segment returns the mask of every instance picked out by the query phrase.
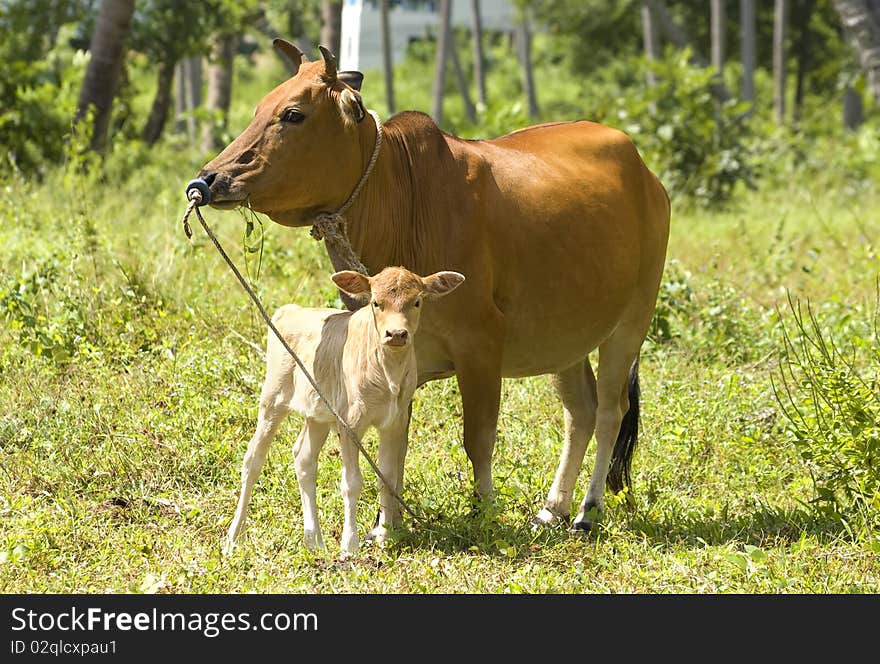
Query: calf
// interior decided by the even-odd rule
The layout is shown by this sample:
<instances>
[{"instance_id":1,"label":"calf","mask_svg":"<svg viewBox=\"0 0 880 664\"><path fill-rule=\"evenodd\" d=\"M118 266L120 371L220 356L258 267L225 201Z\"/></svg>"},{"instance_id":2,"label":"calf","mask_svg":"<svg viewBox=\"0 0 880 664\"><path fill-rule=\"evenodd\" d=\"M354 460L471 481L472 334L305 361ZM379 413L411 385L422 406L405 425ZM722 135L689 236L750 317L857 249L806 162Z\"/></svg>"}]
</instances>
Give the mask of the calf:
<instances>
[{"instance_id":1,"label":"calf","mask_svg":"<svg viewBox=\"0 0 880 664\"><path fill-rule=\"evenodd\" d=\"M417 384L416 358L412 342L419 323L422 301L448 294L465 280L458 272L439 272L423 278L401 267L388 267L372 278L353 271L336 272L331 278L342 291L362 300L369 296L371 304L352 312L335 309L304 308L291 304L280 307L271 320L314 378L322 394L360 439L371 425L377 429L380 437L378 463L380 470L397 491L401 491L410 402ZM337 427L338 423L272 330L268 331L266 376L261 394L256 432L249 443L242 467L242 487L237 509L227 535L225 550L230 552L243 528L251 493L279 426L292 409L304 416L304 424L294 446L295 465L302 499L305 545L310 548L323 547L316 503L317 457L331 429L338 430L342 463L341 488L345 509L341 548L347 552L355 552L359 545L356 522L356 503L363 484L357 446ZM399 518L399 507L386 486L380 482L380 521L371 535L383 539L387 526Z\"/></svg>"}]
</instances>

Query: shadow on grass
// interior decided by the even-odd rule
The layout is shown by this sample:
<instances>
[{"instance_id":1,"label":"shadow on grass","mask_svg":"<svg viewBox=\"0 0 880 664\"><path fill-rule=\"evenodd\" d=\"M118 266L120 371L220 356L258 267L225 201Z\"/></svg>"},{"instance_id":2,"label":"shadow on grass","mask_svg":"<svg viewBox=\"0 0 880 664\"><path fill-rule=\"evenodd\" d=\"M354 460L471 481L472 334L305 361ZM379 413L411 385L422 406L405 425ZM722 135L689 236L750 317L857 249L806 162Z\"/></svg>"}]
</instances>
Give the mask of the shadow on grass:
<instances>
[{"instance_id":1,"label":"shadow on grass","mask_svg":"<svg viewBox=\"0 0 880 664\"><path fill-rule=\"evenodd\" d=\"M826 540L849 536L844 524L830 512L824 512L803 506L781 508L762 504L751 510L734 512L725 506L721 510L710 508L686 513L672 512L659 515L636 511L622 515L620 527L639 533L659 544L678 545L723 545L733 542L762 546L770 542L778 544L792 543L807 535Z\"/></svg>"},{"instance_id":2,"label":"shadow on grass","mask_svg":"<svg viewBox=\"0 0 880 664\"><path fill-rule=\"evenodd\" d=\"M491 508L456 514L437 514L427 523L409 521L406 528L393 534L399 550L432 550L446 554L470 552L516 560L527 559L536 551L574 541L590 546L619 537L643 536L658 545L691 547L720 546L732 543L760 546L792 544L807 535L826 541L849 536L845 525L831 513L823 513L805 506L779 508L769 505L762 505L750 510L711 507L684 512L675 511L659 514L623 507L616 508L587 535L569 533L567 522L532 531L526 511Z\"/></svg>"}]
</instances>

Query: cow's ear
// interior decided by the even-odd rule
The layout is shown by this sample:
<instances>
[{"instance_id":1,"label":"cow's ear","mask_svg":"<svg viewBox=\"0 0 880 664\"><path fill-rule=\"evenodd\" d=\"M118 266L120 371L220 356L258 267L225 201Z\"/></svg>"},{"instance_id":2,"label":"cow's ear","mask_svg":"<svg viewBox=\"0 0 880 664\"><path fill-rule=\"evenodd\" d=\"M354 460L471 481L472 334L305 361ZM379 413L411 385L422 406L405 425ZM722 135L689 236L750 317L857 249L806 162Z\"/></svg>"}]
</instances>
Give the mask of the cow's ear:
<instances>
[{"instance_id":1,"label":"cow's ear","mask_svg":"<svg viewBox=\"0 0 880 664\"><path fill-rule=\"evenodd\" d=\"M349 71L339 71L337 74L337 79L341 81L356 91L360 91L363 84L364 74L358 71L351 70Z\"/></svg>"},{"instance_id":2,"label":"cow's ear","mask_svg":"<svg viewBox=\"0 0 880 664\"><path fill-rule=\"evenodd\" d=\"M371 290L370 281L369 277L358 272L352 271L341 271L333 274L331 278L338 288L344 292L355 297L369 294Z\"/></svg>"},{"instance_id":3,"label":"cow's ear","mask_svg":"<svg viewBox=\"0 0 880 664\"><path fill-rule=\"evenodd\" d=\"M425 296L434 298L441 297L451 292L466 280L463 274L452 271L441 271L423 278L422 279L425 289Z\"/></svg>"},{"instance_id":4,"label":"cow's ear","mask_svg":"<svg viewBox=\"0 0 880 664\"><path fill-rule=\"evenodd\" d=\"M344 88L340 94L339 101L341 109L344 115L355 123L359 123L364 119L366 112L360 94L348 88Z\"/></svg>"}]
</instances>

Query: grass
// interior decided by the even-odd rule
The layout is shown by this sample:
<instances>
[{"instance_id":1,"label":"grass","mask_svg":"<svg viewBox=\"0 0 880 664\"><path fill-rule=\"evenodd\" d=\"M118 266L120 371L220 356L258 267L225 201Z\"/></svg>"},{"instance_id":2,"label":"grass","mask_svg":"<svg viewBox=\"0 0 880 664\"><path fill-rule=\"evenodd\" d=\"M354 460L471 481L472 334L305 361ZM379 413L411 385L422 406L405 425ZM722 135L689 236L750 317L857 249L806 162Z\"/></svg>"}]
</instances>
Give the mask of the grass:
<instances>
[{"instance_id":1,"label":"grass","mask_svg":"<svg viewBox=\"0 0 880 664\"><path fill-rule=\"evenodd\" d=\"M609 495L606 515L586 540L557 527L533 534L527 525L549 489L561 447L562 411L546 376L505 381L494 470L497 504L477 514L471 510L470 466L462 447L461 405L454 379L432 383L417 391L406 469L407 499L427 521L407 521L393 544L341 560L337 544L342 521L338 452L332 439L321 457L318 498L328 552L315 554L301 548L301 513L290 448L300 421L292 415L276 441L252 499L249 527L233 557L222 558L219 548L236 504L241 460L253 429L263 369L264 326L199 228L190 244L179 227L183 185L204 160L170 143L148 152L134 145L112 157L101 180L58 168L41 183L7 179L0 210L0 507L0 592L275 592L876 593L880 588L877 534L855 533L836 512L814 508L814 483L786 424L770 383L785 347L781 326L788 296L810 300L828 335L878 342L870 327L880 265L874 238L880 237L880 194L875 187L852 188L841 178L818 179L787 190L743 192L729 208L704 212L674 201L673 229L655 329L642 354L642 433L633 464L631 500ZM239 264L247 263L268 310L290 301L313 305L339 305L323 248L301 231L266 223L262 266L243 250L243 222L237 215L208 212L208 219ZM376 481L366 471L359 530L364 535L375 515ZM265 86L245 77L233 127L247 122L245 108ZM585 492L594 450L591 445L579 478L578 499Z\"/></svg>"}]
</instances>

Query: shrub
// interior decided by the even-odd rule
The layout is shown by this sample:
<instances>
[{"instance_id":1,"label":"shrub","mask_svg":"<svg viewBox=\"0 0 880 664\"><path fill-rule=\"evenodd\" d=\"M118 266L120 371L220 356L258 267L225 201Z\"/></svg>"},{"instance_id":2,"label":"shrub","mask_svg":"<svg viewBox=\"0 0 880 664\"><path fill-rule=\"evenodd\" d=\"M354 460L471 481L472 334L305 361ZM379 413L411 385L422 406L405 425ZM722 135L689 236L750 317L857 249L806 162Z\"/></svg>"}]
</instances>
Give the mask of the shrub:
<instances>
[{"instance_id":1,"label":"shrub","mask_svg":"<svg viewBox=\"0 0 880 664\"><path fill-rule=\"evenodd\" d=\"M610 98L594 100L594 112L598 121L619 128L629 134L672 195L683 195L700 204L722 203L730 199L738 182L751 186L754 174L750 150L751 133L749 121L745 115L748 105L733 100L717 103L712 91L716 81L714 69L691 66L689 50L670 52L665 59L652 63L636 58L632 65L643 74L633 85L613 94ZM643 82L649 70L654 73L658 84L649 88Z\"/></svg>"},{"instance_id":2,"label":"shrub","mask_svg":"<svg viewBox=\"0 0 880 664\"><path fill-rule=\"evenodd\" d=\"M789 299L794 336L783 324L784 345L780 357L780 365L774 377L774 392L787 421L787 428L810 473L816 495L813 504L818 510L832 510L855 535L880 528L880 383L877 378L880 367L879 325L880 301L874 307L873 321L865 335L852 334L845 343L835 341L833 333L818 318L809 302L804 306Z\"/></svg>"}]
</instances>

